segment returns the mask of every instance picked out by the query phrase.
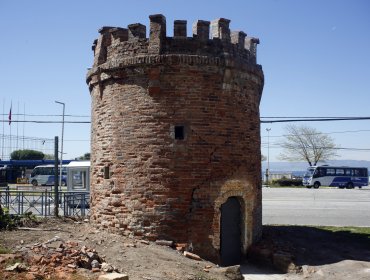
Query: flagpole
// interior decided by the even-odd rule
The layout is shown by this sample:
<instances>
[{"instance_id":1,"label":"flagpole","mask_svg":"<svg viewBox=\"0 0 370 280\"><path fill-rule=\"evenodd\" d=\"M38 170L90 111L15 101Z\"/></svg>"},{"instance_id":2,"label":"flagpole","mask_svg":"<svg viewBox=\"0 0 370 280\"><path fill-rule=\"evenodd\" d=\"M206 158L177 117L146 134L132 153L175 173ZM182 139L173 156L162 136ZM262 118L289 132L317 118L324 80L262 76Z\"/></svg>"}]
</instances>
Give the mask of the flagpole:
<instances>
[{"instance_id":1,"label":"flagpole","mask_svg":"<svg viewBox=\"0 0 370 280\"><path fill-rule=\"evenodd\" d=\"M10 134L9 143L10 141L9 148L9 159L11 159L12 147L12 131L11 126L12 128L11 124L12 116L12 102L11 100L11 105L9 113L9 118L8 116L10 129Z\"/></svg>"},{"instance_id":2,"label":"flagpole","mask_svg":"<svg viewBox=\"0 0 370 280\"><path fill-rule=\"evenodd\" d=\"M17 107L17 115L16 113L17 117L16 119L17 121L17 128L16 126L17 130L16 143L16 148L18 151L19 147L19 128L18 130L19 126L19 102L18 100Z\"/></svg>"},{"instance_id":3,"label":"flagpole","mask_svg":"<svg viewBox=\"0 0 370 280\"><path fill-rule=\"evenodd\" d=\"M24 144L25 138L24 134L25 128L25 104L24 102L24 107L23 122L23 133L22 142L23 140L22 146L23 151L25 149Z\"/></svg>"},{"instance_id":4,"label":"flagpole","mask_svg":"<svg viewBox=\"0 0 370 280\"><path fill-rule=\"evenodd\" d=\"M5 133L4 135L5 131L5 98L3 98L3 119L2 134L2 152L1 159L4 160L4 147Z\"/></svg>"}]
</instances>

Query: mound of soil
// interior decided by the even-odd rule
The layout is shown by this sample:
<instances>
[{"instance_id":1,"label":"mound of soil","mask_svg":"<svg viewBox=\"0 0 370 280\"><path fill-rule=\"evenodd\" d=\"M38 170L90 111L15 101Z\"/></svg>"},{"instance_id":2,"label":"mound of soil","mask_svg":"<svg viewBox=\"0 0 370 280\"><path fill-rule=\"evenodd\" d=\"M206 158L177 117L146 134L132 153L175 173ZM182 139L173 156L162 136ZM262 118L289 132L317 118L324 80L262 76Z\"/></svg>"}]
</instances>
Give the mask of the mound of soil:
<instances>
[{"instance_id":1,"label":"mound of soil","mask_svg":"<svg viewBox=\"0 0 370 280\"><path fill-rule=\"evenodd\" d=\"M163 242L164 246L155 243L126 237L98 230L90 226L87 221L83 222L62 218L58 219L48 218L34 228L26 228L18 230L0 232L0 246L11 249L16 255L0 258L0 264L1 270L0 279L13 279L97 279L99 275L115 271L121 273L127 274L130 280L176 280L205 280L209 279L219 280L224 279L233 280L242 279L239 266L227 268L221 268L210 262L203 260L195 260L193 255L189 254L189 257L185 257L182 248L169 247L167 242ZM16 263L25 263L27 267L20 266L8 271L4 271L7 266Z\"/></svg>"}]
</instances>

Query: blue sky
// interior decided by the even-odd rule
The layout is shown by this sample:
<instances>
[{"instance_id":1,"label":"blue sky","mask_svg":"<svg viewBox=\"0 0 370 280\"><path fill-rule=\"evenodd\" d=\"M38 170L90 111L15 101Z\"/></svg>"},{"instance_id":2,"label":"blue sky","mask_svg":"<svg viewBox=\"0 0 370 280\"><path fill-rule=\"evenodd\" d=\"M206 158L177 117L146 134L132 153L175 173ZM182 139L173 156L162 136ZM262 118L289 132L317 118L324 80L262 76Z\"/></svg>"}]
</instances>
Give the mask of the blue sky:
<instances>
[{"instance_id":1,"label":"blue sky","mask_svg":"<svg viewBox=\"0 0 370 280\"><path fill-rule=\"evenodd\" d=\"M90 95L85 81L86 71L93 63L92 43L98 36L98 29L103 26L116 26L125 27L129 24L139 22L149 26L148 15L160 13L167 17L167 35L172 37L172 24L175 19L187 19L189 36L192 24L196 19L211 20L222 17L230 19L230 30L241 30L252 36L259 37L262 44L258 45L257 62L262 65L265 76L265 84L260 109L262 117L337 117L370 116L370 0L292 0L180 1L161 0L155 1L120 1L116 0L104 1L74 1L68 0L60 1L42 0L36 1L0 0L1 43L0 48L0 109L7 117L11 102L14 120L16 112L23 113L24 108L27 115L57 115L62 113L62 106L54 103L56 99L66 104L66 114L90 116ZM340 147L370 149L370 120L364 121L323 122L305 123L331 135ZM89 151L90 126L86 124L65 124L64 158L74 158ZM12 123L12 135L40 138L53 138L61 134L61 124L20 124ZM285 124L261 124L262 154L267 154L267 135L266 128L270 128L270 161L276 161L280 150L278 144L284 134ZM359 151L347 150L339 152L339 159L370 159L370 151ZM26 120L60 120L62 117L26 116ZM65 120L87 121L87 117L69 118ZM4 126L4 134L10 134L10 127L7 122ZM0 135L3 128L0 124Z\"/></svg>"}]
</instances>

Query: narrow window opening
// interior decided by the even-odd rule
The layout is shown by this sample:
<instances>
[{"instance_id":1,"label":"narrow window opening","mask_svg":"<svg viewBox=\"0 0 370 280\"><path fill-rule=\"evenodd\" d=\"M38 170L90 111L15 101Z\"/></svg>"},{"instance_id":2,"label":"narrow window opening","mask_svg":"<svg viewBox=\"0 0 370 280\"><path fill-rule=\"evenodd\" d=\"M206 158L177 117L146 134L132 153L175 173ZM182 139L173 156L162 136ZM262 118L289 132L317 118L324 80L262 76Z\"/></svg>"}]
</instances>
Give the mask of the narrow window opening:
<instances>
[{"instance_id":1,"label":"narrow window opening","mask_svg":"<svg viewBox=\"0 0 370 280\"><path fill-rule=\"evenodd\" d=\"M110 166L105 166L104 169L104 179L109 179L110 178L109 167Z\"/></svg>"},{"instance_id":2,"label":"narrow window opening","mask_svg":"<svg viewBox=\"0 0 370 280\"><path fill-rule=\"evenodd\" d=\"M180 140L184 140L185 135L184 134L184 126L175 126L175 139Z\"/></svg>"}]
</instances>

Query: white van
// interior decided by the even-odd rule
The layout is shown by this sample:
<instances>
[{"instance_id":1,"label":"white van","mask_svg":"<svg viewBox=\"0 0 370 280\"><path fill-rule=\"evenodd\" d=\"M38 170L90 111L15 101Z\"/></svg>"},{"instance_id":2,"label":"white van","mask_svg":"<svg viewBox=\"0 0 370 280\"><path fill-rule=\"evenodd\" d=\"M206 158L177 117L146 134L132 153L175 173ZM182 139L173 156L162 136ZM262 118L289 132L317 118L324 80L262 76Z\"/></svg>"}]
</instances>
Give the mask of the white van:
<instances>
[{"instance_id":1,"label":"white van","mask_svg":"<svg viewBox=\"0 0 370 280\"><path fill-rule=\"evenodd\" d=\"M29 183L30 181L33 186L44 185L54 185L55 172L55 168L54 165L39 165L41 166L36 166L33 170L30 176ZM67 172L66 165L62 165L62 183L61 181L62 186L66 186L67 182ZM58 175L60 175L60 170L58 166Z\"/></svg>"}]
</instances>

